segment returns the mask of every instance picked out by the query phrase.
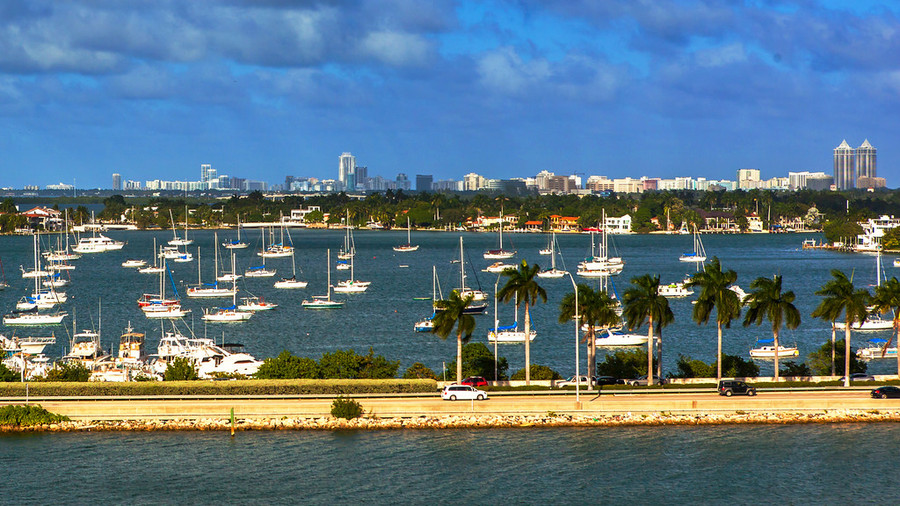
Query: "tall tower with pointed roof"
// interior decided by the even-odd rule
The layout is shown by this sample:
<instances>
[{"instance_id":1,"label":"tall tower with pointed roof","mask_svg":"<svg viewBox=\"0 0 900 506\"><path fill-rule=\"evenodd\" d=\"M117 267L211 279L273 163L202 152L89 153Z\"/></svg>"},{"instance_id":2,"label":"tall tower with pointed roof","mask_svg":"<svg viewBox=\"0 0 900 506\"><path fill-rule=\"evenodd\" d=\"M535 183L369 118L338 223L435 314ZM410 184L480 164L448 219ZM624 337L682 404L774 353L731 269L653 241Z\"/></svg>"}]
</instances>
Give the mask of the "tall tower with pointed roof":
<instances>
[{"instance_id":1,"label":"tall tower with pointed roof","mask_svg":"<svg viewBox=\"0 0 900 506\"><path fill-rule=\"evenodd\" d=\"M856 184L856 178L854 160L854 150L844 139L841 144L834 149L834 179L837 189L841 190L855 188Z\"/></svg>"},{"instance_id":2,"label":"tall tower with pointed roof","mask_svg":"<svg viewBox=\"0 0 900 506\"><path fill-rule=\"evenodd\" d=\"M856 150L855 155L856 177L858 179L863 177L872 178L877 177L876 168L876 150L867 139Z\"/></svg>"}]
</instances>

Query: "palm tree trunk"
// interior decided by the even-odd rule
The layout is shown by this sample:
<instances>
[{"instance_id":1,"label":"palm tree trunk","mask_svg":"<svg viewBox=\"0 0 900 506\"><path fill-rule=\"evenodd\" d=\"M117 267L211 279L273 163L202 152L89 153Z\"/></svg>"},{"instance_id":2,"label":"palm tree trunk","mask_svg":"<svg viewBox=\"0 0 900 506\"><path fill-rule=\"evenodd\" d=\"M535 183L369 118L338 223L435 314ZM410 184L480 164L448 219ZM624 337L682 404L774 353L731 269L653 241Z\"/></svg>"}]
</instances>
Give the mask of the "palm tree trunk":
<instances>
[{"instance_id":1,"label":"palm tree trunk","mask_svg":"<svg viewBox=\"0 0 900 506\"><path fill-rule=\"evenodd\" d=\"M525 300L524 322L525 334L525 374L526 386L530 385L530 318L529 303Z\"/></svg>"},{"instance_id":2,"label":"palm tree trunk","mask_svg":"<svg viewBox=\"0 0 900 506\"><path fill-rule=\"evenodd\" d=\"M894 321L895 341L898 352L897 355L898 379L900 379L900 314L896 315Z\"/></svg>"},{"instance_id":3,"label":"palm tree trunk","mask_svg":"<svg viewBox=\"0 0 900 506\"><path fill-rule=\"evenodd\" d=\"M722 339L723 335L721 323L717 321L717 382L721 380L722 376Z\"/></svg>"},{"instance_id":4,"label":"palm tree trunk","mask_svg":"<svg viewBox=\"0 0 900 506\"><path fill-rule=\"evenodd\" d=\"M835 323L836 322L832 321L831 344L832 344L831 351L831 377L835 376L835 366L836 352L835 348L836 336L836 330ZM898 355L898 367L900 367L900 355Z\"/></svg>"},{"instance_id":5,"label":"palm tree trunk","mask_svg":"<svg viewBox=\"0 0 900 506\"><path fill-rule=\"evenodd\" d=\"M775 383L779 382L779 378L780 374L779 369L779 346L778 331L773 332L774 348L775 346L774 355L774 373Z\"/></svg>"},{"instance_id":6,"label":"palm tree trunk","mask_svg":"<svg viewBox=\"0 0 900 506\"><path fill-rule=\"evenodd\" d=\"M851 326L853 322L852 322L850 318L847 318L845 329L845 355L844 386L849 388L850 384L850 355L851 351L850 342Z\"/></svg>"},{"instance_id":7,"label":"palm tree trunk","mask_svg":"<svg viewBox=\"0 0 900 506\"><path fill-rule=\"evenodd\" d=\"M457 357L456 378L457 383L462 380L462 345L462 333L458 331L457 338Z\"/></svg>"},{"instance_id":8,"label":"palm tree trunk","mask_svg":"<svg viewBox=\"0 0 900 506\"><path fill-rule=\"evenodd\" d=\"M662 356L662 329L660 329L659 339L659 343L657 345L656 356L657 378L661 378L662 376L661 362Z\"/></svg>"},{"instance_id":9,"label":"palm tree trunk","mask_svg":"<svg viewBox=\"0 0 900 506\"><path fill-rule=\"evenodd\" d=\"M591 330L588 334L589 336L589 360L588 369L590 377L593 377L596 373L596 340L594 334L593 326L590 326ZM900 366L898 366L898 371L900 371Z\"/></svg>"},{"instance_id":10,"label":"palm tree trunk","mask_svg":"<svg viewBox=\"0 0 900 506\"><path fill-rule=\"evenodd\" d=\"M653 385L653 319L651 314L649 317L648 350L648 359L647 382L648 386Z\"/></svg>"}]
</instances>

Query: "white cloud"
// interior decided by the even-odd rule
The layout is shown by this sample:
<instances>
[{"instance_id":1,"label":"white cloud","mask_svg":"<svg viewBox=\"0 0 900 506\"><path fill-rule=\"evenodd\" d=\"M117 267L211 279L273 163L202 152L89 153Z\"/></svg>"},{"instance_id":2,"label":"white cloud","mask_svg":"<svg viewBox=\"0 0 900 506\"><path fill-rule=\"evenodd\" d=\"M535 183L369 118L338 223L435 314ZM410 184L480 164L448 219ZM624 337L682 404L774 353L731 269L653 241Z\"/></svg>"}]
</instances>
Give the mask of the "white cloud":
<instances>
[{"instance_id":1,"label":"white cloud","mask_svg":"<svg viewBox=\"0 0 900 506\"><path fill-rule=\"evenodd\" d=\"M529 88L542 83L552 75L550 65L546 60L540 59L525 61L510 47L503 47L487 53L477 62L477 69L480 81L485 87L501 93L512 94L519 94L525 92Z\"/></svg>"},{"instance_id":2,"label":"white cloud","mask_svg":"<svg viewBox=\"0 0 900 506\"><path fill-rule=\"evenodd\" d=\"M705 67L718 67L736 63L746 62L747 56L742 43L735 43L728 45L709 49L699 50L694 54L698 65Z\"/></svg>"},{"instance_id":3,"label":"white cloud","mask_svg":"<svg viewBox=\"0 0 900 506\"><path fill-rule=\"evenodd\" d=\"M425 64L428 60L431 53L431 44L422 36L406 33L387 31L379 31L366 34L361 43L362 52L392 66L415 66Z\"/></svg>"}]
</instances>

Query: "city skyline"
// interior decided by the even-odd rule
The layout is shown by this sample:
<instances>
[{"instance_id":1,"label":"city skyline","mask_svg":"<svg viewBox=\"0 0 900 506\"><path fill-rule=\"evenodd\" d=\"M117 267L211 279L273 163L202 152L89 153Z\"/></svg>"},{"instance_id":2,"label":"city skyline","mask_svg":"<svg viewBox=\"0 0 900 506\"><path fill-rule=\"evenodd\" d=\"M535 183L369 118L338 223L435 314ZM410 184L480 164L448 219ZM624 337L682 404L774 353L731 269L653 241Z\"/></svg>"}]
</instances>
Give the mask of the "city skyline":
<instances>
[{"instance_id":1,"label":"city skyline","mask_svg":"<svg viewBox=\"0 0 900 506\"><path fill-rule=\"evenodd\" d=\"M898 134L893 118L898 108L897 50L900 34L897 7L880 2L832 0L741 4L714 1L652 2L378 2L364 0L351 4L209 2L199 5L164 2L129 4L33 2L0 6L0 122L0 188L75 182L79 188L107 188L114 172L126 180L196 180L198 164L210 164L217 173L279 184L288 175L336 180L335 154L350 151L369 175L432 175L435 182L477 173L492 178L529 177L542 172L630 177L733 179L738 168L756 168L765 179L801 171L834 173L830 153L842 138L857 147L865 140L879 147ZM898 155L887 148L878 153L878 176L892 180Z\"/></svg>"}]
</instances>

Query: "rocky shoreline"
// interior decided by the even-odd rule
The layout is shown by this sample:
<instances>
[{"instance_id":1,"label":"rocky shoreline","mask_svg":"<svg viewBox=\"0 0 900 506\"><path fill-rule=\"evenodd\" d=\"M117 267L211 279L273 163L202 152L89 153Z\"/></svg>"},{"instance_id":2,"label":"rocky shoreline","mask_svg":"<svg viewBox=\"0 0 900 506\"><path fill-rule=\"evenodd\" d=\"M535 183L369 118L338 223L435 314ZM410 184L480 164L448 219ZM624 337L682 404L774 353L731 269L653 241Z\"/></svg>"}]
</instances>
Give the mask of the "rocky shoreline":
<instances>
[{"instance_id":1,"label":"rocky shoreline","mask_svg":"<svg viewBox=\"0 0 900 506\"><path fill-rule=\"evenodd\" d=\"M351 420L337 419L332 417L267 419L235 419L234 431L313 430L381 430L414 429L589 427L616 427L684 425L763 424L851 423L900 422L900 411L879 411L837 410L812 413L754 413L682 414L667 413L611 415L585 415L551 414L539 416L502 416L498 415L466 416L427 416L411 418L389 418L365 417ZM73 421L31 426L0 426L0 433L41 432L55 432L132 431L136 432L159 431L231 431L231 421L226 418L200 419L93 421Z\"/></svg>"}]
</instances>

